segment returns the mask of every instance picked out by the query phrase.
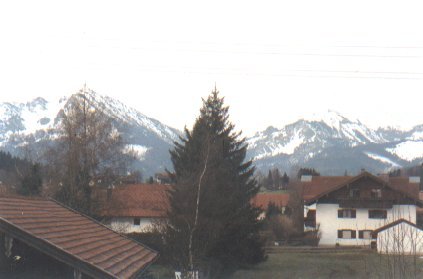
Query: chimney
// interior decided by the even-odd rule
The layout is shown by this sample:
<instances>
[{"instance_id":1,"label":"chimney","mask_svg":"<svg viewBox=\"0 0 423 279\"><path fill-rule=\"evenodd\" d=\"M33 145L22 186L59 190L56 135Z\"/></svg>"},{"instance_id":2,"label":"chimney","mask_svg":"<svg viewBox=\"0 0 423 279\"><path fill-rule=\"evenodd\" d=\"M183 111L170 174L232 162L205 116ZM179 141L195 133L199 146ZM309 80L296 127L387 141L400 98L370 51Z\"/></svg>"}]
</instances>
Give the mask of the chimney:
<instances>
[{"instance_id":1,"label":"chimney","mask_svg":"<svg viewBox=\"0 0 423 279\"><path fill-rule=\"evenodd\" d=\"M311 182L312 180L312 175L303 175L302 174L301 179L300 181L303 182Z\"/></svg>"}]
</instances>

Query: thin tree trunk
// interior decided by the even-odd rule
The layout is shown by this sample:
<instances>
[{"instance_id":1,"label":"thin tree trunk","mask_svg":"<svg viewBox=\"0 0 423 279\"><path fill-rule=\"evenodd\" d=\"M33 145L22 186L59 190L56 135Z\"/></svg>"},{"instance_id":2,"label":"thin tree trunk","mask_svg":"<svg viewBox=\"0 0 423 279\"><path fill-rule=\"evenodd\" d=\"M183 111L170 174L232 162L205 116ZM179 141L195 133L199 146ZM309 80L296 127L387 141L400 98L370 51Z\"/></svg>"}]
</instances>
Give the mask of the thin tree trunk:
<instances>
[{"instance_id":1,"label":"thin tree trunk","mask_svg":"<svg viewBox=\"0 0 423 279\"><path fill-rule=\"evenodd\" d=\"M200 197L201 187L202 181L207 169L208 159L209 155L210 143L208 143L208 146L205 160L204 167L199 179L197 191L196 209L195 214L194 224L191 230L190 229L189 246L189 260L191 272L194 272L193 259L192 243L193 239L193 234L196 229L198 222L199 209Z\"/></svg>"}]
</instances>

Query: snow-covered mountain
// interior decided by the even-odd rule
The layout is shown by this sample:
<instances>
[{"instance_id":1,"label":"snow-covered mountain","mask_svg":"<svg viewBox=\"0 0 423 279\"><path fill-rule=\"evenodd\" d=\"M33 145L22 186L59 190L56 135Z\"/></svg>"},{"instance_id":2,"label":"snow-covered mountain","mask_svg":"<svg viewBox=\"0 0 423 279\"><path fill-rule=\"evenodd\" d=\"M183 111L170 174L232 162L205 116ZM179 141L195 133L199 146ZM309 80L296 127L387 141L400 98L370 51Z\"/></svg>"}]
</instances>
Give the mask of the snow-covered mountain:
<instances>
[{"instance_id":1,"label":"snow-covered mountain","mask_svg":"<svg viewBox=\"0 0 423 279\"><path fill-rule=\"evenodd\" d=\"M128 148L138 153L138 167L142 169L145 175L150 175L157 171L170 167L169 150L172 146L174 141L178 140L179 131L169 127L147 116L115 99L101 95L91 90L85 90L85 96L89 105L95 108L101 108L103 112L111 118L115 127L120 133ZM45 146L51 143L56 138L60 111L66 108L74 98L80 98L82 91L53 101L48 101L40 97L26 103L0 103L0 148L16 155L29 155L38 159L42 154Z\"/></svg>"},{"instance_id":2,"label":"snow-covered mountain","mask_svg":"<svg viewBox=\"0 0 423 279\"><path fill-rule=\"evenodd\" d=\"M276 166L285 171L298 167L313 167L325 174L343 174L346 169L350 173L358 172L362 168L372 172L382 172L395 168L421 164L423 160L423 125L419 125L408 131L403 131L393 128L372 129L357 120L351 120L334 111L329 111L325 113L301 119L280 129L270 127L247 139L249 145L248 156L253 159L257 168L265 171ZM115 99L98 94L91 90L86 90L86 96L90 105L96 108L100 107L113 120L113 124L121 134L128 148L138 153L138 163L135 167L140 168L146 176L167 168L171 168L169 150L178 139L180 132L149 117ZM26 103L0 103L0 149L9 151L16 155L32 156L37 159L42 155L46 145L50 144L57 136L56 131L59 120L58 115L74 98L78 98L81 92L52 101L38 98Z\"/></svg>"},{"instance_id":3,"label":"snow-covered mountain","mask_svg":"<svg viewBox=\"0 0 423 279\"><path fill-rule=\"evenodd\" d=\"M263 170L276 167L286 170L299 166L313 167L326 174L343 174L345 170L352 172L358 172L362 168L375 172L383 172L393 168L403 167L423 162L423 125L417 126L410 131L402 131L391 128L373 130L357 120L351 120L334 111L330 111L326 113L299 120L280 129L269 127L264 131L256 133L253 137L247 139L249 146L249 156L254 159L257 167Z\"/></svg>"}]
</instances>

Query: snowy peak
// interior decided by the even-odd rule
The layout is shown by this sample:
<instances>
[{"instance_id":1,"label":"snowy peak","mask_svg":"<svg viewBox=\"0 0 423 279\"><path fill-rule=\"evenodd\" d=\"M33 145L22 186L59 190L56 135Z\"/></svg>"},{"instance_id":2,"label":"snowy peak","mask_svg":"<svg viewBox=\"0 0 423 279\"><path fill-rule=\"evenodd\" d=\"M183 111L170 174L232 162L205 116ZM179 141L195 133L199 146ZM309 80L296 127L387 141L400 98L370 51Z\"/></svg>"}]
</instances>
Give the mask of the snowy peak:
<instances>
[{"instance_id":1,"label":"snowy peak","mask_svg":"<svg viewBox=\"0 0 423 279\"><path fill-rule=\"evenodd\" d=\"M248 140L249 148L258 151L255 158L261 158L283 154L292 155L299 147L309 145L324 147L341 142L345 145L350 146L356 146L368 143L383 143L387 141L373 130L367 127L358 120L352 121L338 113L333 111L329 111L325 114L315 114L310 118L301 119L280 129L270 127L263 131L256 134Z\"/></svg>"},{"instance_id":2,"label":"snowy peak","mask_svg":"<svg viewBox=\"0 0 423 279\"><path fill-rule=\"evenodd\" d=\"M178 131L169 127L154 119L150 118L133 108L127 106L120 101L107 96L101 95L90 89L83 88L78 92L70 96L66 103L68 104L75 99L86 98L86 99L90 106L100 109L112 118L128 125L143 127L151 131L170 144L178 140Z\"/></svg>"},{"instance_id":3,"label":"snowy peak","mask_svg":"<svg viewBox=\"0 0 423 279\"><path fill-rule=\"evenodd\" d=\"M41 157L44 148L55 141L58 135L57 130L63 112L68 110L74 102L86 101L87 106L91 109L103 111L112 121L113 125L120 134L128 149L136 152L139 156L138 168L150 175L157 171L163 170L170 167L169 150L174 141L179 140L179 131L169 127L154 119L147 116L115 99L100 94L85 87L73 94L56 99L48 100L40 97L25 103L0 103L0 147L4 150L8 151L17 156L23 155L29 152Z\"/></svg>"},{"instance_id":4,"label":"snowy peak","mask_svg":"<svg viewBox=\"0 0 423 279\"><path fill-rule=\"evenodd\" d=\"M355 120L351 120L345 117L336 111L329 110L325 113L317 114L313 114L312 118L305 118L310 122L317 122L328 127L333 130L333 135L340 139L346 138L350 141L352 145L357 145L365 143L376 143L387 142L381 135L379 135L373 130L369 128L363 124L357 119Z\"/></svg>"},{"instance_id":5,"label":"snowy peak","mask_svg":"<svg viewBox=\"0 0 423 279\"><path fill-rule=\"evenodd\" d=\"M257 133L247 140L249 147L248 155L255 160L256 166L264 169L277 166L288 171L292 166L303 166L314 167L328 174L337 175L344 173L345 169L337 168L352 168L359 171L363 167L369 170L380 172L409 164L421 163L423 156L423 125L417 126L409 132L392 129L371 129L358 120L351 120L334 111L329 111L323 114L314 114L310 117L306 117L279 129L272 127Z\"/></svg>"},{"instance_id":6,"label":"snowy peak","mask_svg":"<svg viewBox=\"0 0 423 279\"><path fill-rule=\"evenodd\" d=\"M313 113L310 117L305 117L304 120L311 122L322 122L331 128L337 130L339 130L343 124L352 123L360 124L360 122L359 121L353 122L343 116L339 113L335 111L331 110L326 111L328 112L317 113Z\"/></svg>"}]
</instances>

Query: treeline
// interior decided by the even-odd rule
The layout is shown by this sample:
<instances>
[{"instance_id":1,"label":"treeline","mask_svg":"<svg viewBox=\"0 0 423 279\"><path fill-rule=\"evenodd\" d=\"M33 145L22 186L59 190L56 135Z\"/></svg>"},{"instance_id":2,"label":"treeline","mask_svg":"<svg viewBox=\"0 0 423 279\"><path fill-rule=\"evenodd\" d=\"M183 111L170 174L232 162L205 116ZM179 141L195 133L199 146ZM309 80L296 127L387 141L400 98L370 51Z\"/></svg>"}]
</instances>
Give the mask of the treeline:
<instances>
[{"instance_id":1,"label":"treeline","mask_svg":"<svg viewBox=\"0 0 423 279\"><path fill-rule=\"evenodd\" d=\"M291 179L285 171L281 176L281 172L278 168L274 168L269 170L266 176L261 173L257 174L256 178L262 189L270 191L283 190L287 190L290 180L301 180L301 176L305 175L320 176L319 172L313 168L299 168L297 172L290 175L295 177Z\"/></svg>"},{"instance_id":2,"label":"treeline","mask_svg":"<svg viewBox=\"0 0 423 279\"><path fill-rule=\"evenodd\" d=\"M418 176L423 177L423 164L421 165L419 165L411 167L398 169L391 170L388 174L391 177L410 176Z\"/></svg>"},{"instance_id":3,"label":"treeline","mask_svg":"<svg viewBox=\"0 0 423 279\"><path fill-rule=\"evenodd\" d=\"M23 195L39 195L42 188L42 170L40 165L27 160L12 156L9 152L0 151L0 191L4 193L15 193Z\"/></svg>"}]
</instances>

